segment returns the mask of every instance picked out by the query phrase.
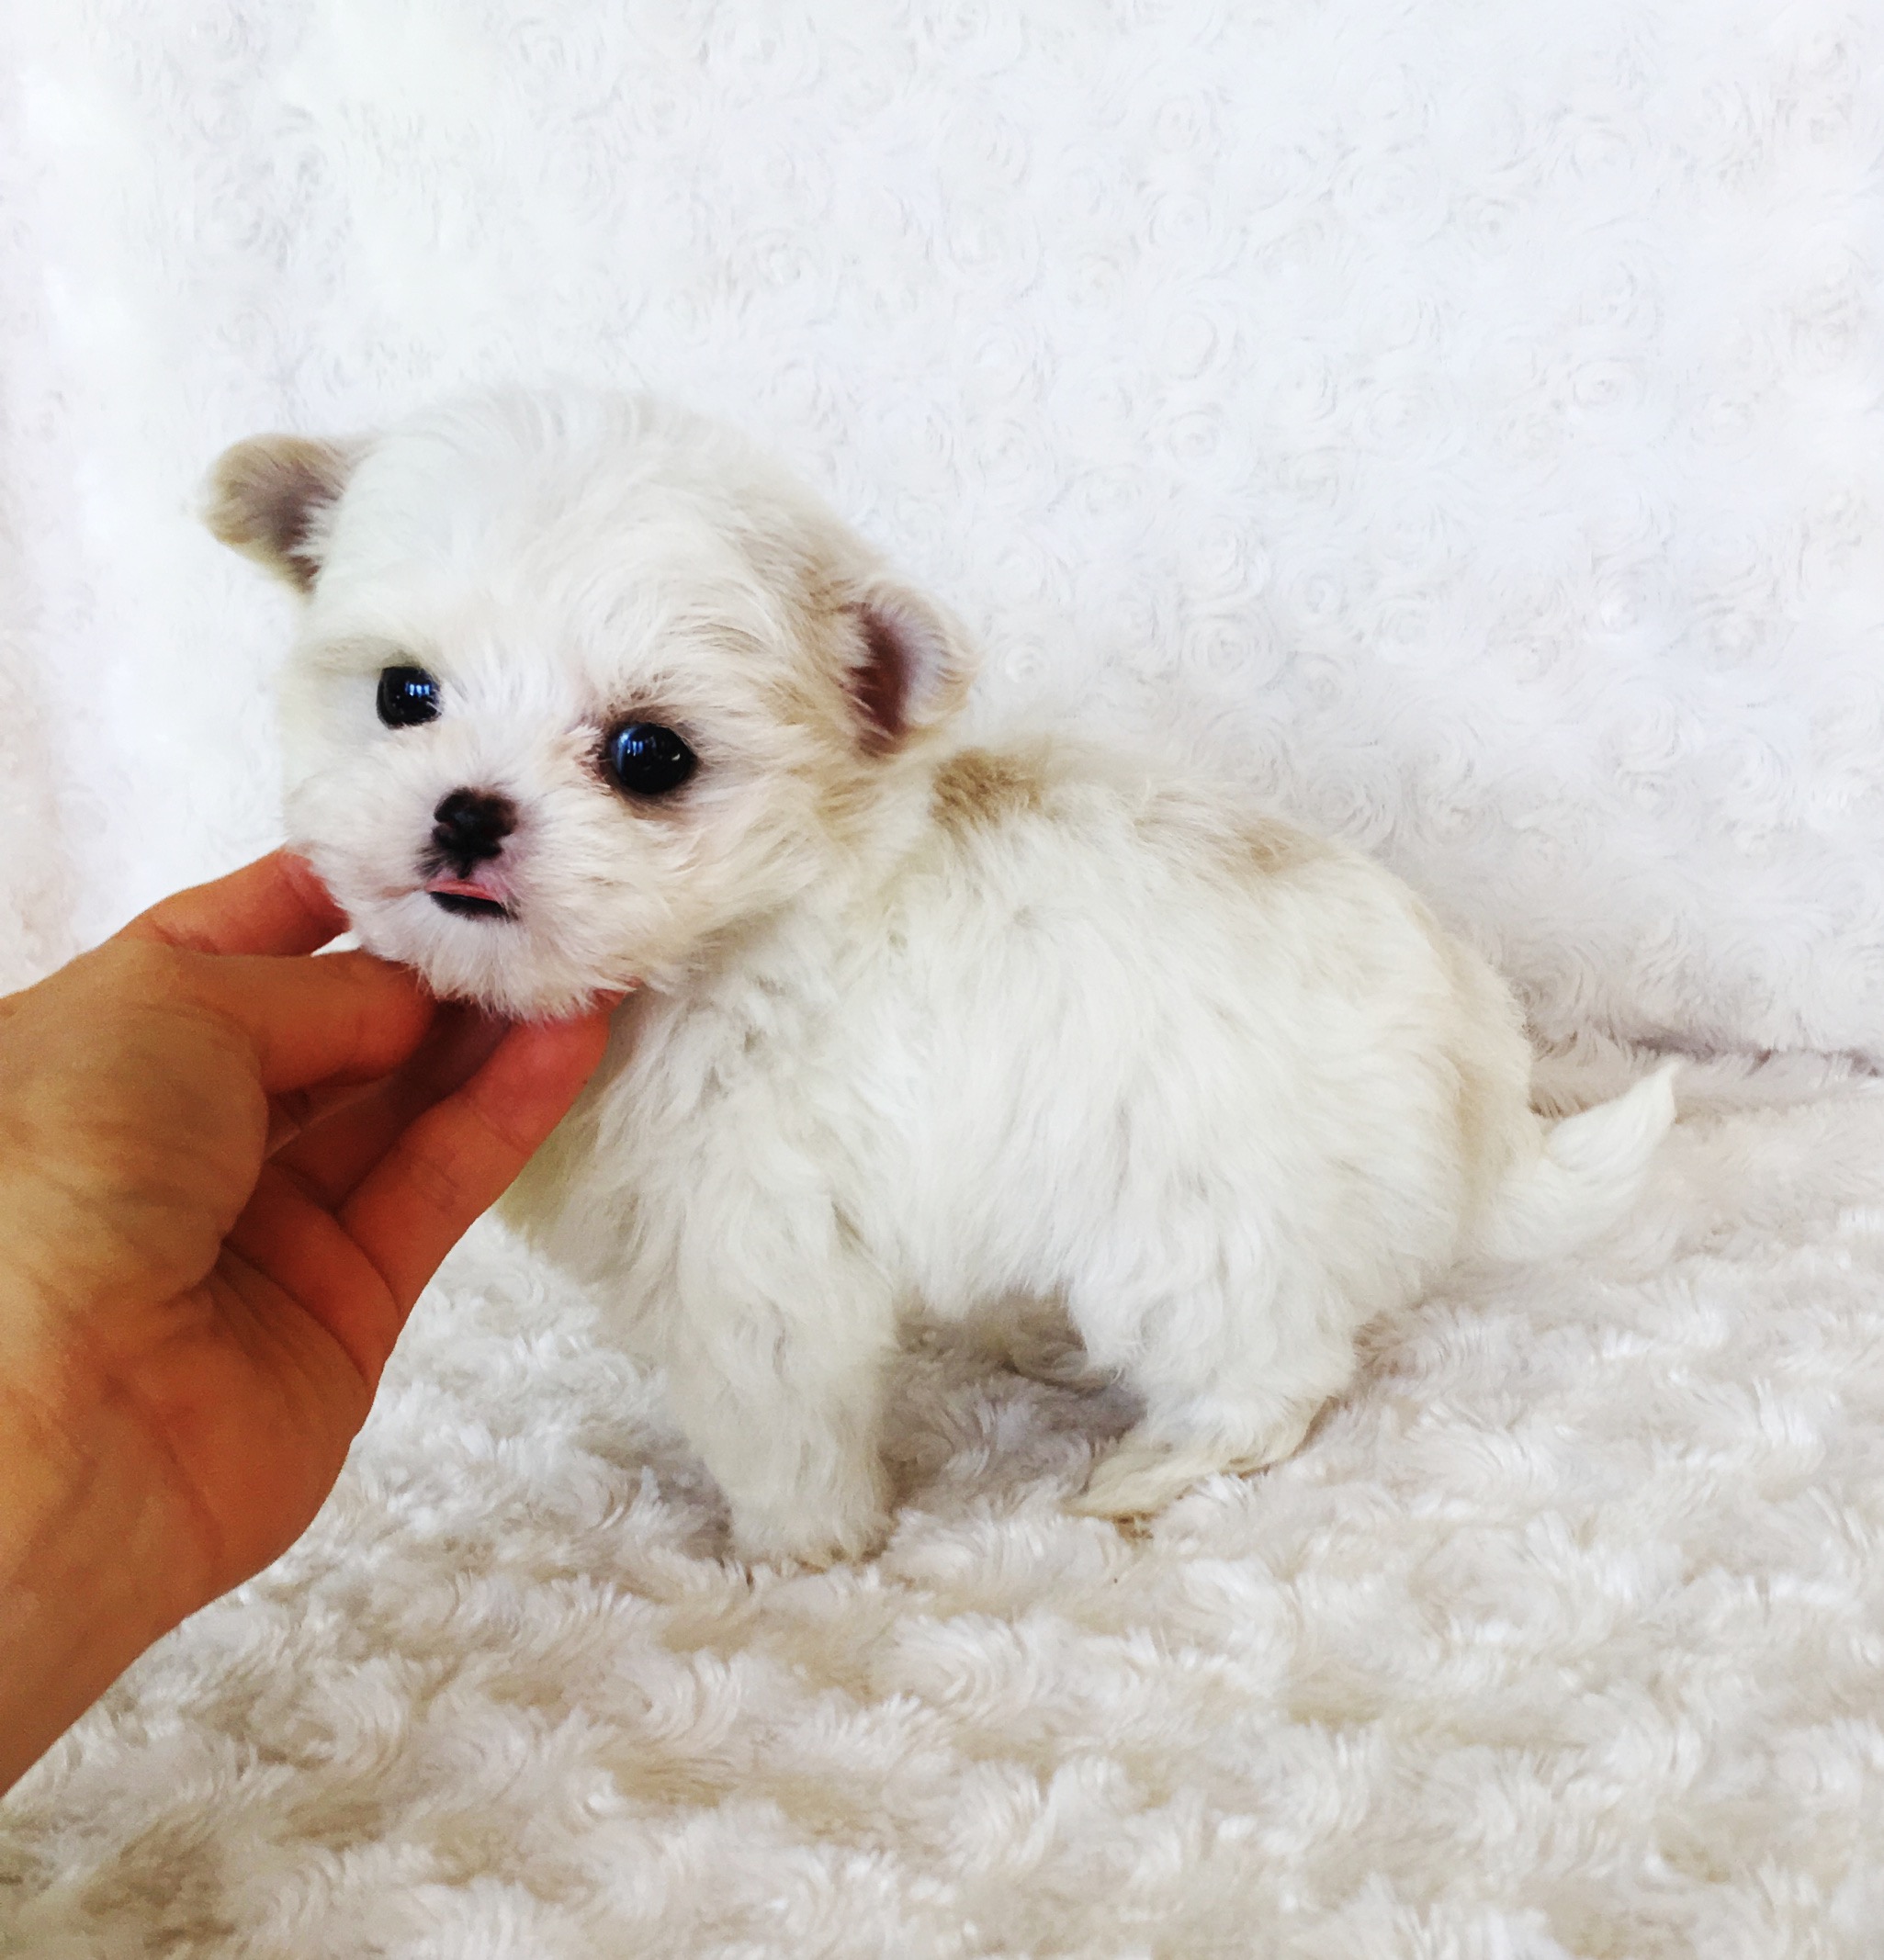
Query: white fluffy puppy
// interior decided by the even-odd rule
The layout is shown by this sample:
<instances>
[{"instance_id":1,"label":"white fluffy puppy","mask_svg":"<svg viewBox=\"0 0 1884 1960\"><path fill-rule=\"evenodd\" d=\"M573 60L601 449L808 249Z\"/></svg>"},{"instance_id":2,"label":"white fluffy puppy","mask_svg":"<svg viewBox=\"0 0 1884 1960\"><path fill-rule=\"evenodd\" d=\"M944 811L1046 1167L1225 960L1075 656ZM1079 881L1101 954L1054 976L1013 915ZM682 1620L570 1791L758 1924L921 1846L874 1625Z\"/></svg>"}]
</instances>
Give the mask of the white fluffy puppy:
<instances>
[{"instance_id":1,"label":"white fluffy puppy","mask_svg":"<svg viewBox=\"0 0 1884 1960\"><path fill-rule=\"evenodd\" d=\"M665 1369L678 1419L725 1491L742 1552L819 1561L868 1550L886 1528L878 1436L886 1362L909 1315L962 1319L1008 1299L1063 1305L1091 1361L1143 1395L1143 1422L1093 1473L1079 1507L1119 1517L1154 1510L1202 1474L1275 1461L1352 1374L1356 1330L1473 1253L1521 1257L1562 1250L1622 1211L1673 1111L1664 1077L1548 1132L1529 1108L1529 1054L1506 986L1381 867L1186 777L1054 738L976 749L952 728L973 667L961 631L814 500L733 434L649 400L566 390L478 394L360 442L260 437L225 454L214 476L213 529L292 581L307 606L286 689L290 827L372 949L420 969L436 989L517 1016L551 1016L637 981L599 1076L509 1200L512 1217L602 1295L625 1342Z\"/></svg>"}]
</instances>

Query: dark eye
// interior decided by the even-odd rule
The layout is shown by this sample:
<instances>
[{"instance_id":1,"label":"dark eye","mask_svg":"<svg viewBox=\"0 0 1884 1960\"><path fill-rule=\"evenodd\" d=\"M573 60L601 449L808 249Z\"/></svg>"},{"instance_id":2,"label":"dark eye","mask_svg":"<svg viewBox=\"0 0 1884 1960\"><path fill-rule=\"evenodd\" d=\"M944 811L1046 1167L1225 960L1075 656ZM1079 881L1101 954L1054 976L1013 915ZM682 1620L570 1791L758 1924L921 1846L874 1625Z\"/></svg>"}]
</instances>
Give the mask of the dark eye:
<instances>
[{"instance_id":1,"label":"dark eye","mask_svg":"<svg viewBox=\"0 0 1884 1960\"><path fill-rule=\"evenodd\" d=\"M440 710L438 683L429 672L415 666L394 666L382 670L378 683L377 707L379 719L389 727L402 727L426 723L435 718Z\"/></svg>"},{"instance_id":2,"label":"dark eye","mask_svg":"<svg viewBox=\"0 0 1884 1960\"><path fill-rule=\"evenodd\" d=\"M653 723L635 722L619 727L606 738L603 759L612 777L623 791L636 797L659 797L678 789L694 772L697 758L686 743L673 729Z\"/></svg>"}]
</instances>

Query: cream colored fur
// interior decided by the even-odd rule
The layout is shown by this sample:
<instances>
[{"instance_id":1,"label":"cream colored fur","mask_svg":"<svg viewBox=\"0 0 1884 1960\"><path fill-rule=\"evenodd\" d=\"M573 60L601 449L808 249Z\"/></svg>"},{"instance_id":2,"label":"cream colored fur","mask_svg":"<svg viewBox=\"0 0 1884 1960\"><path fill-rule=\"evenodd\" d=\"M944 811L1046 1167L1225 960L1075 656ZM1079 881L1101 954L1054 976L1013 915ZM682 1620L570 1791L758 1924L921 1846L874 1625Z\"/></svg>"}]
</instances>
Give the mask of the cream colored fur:
<instances>
[{"instance_id":1,"label":"cream colored fur","mask_svg":"<svg viewBox=\"0 0 1884 1960\"><path fill-rule=\"evenodd\" d=\"M675 1413L728 1496L743 1553L822 1562L871 1550L887 1521L880 1430L886 1363L912 1319L981 1320L1007 1299L1064 1311L1093 1369L1123 1379L1144 1402L1139 1426L1096 1469L1078 1507L1123 1518L1155 1510L1201 1476L1282 1458L1353 1373L1356 1332L1475 1254L1509 1259L1563 1251L1621 1212L1673 1113L1667 1075L1551 1130L1529 1108L1529 1055L1508 990L1380 866L1156 762L1035 735L988 749L953 732L973 664L959 630L804 492L728 433L648 401L570 390L468 397L363 445L231 451L212 522L308 593L287 701L292 829L375 950L415 964L438 988L515 1015L563 1012L599 990L638 983L592 1088L508 1201L513 1221L594 1290L626 1346L664 1369ZM421 861L439 799L461 787L503 794L521 814L497 869L513 919L453 917L427 896ZM629 716L679 728L701 765L674 796L637 805L597 768L607 729ZM408 663L437 676L442 713L423 727L381 728L372 704L380 669Z\"/></svg>"}]
</instances>

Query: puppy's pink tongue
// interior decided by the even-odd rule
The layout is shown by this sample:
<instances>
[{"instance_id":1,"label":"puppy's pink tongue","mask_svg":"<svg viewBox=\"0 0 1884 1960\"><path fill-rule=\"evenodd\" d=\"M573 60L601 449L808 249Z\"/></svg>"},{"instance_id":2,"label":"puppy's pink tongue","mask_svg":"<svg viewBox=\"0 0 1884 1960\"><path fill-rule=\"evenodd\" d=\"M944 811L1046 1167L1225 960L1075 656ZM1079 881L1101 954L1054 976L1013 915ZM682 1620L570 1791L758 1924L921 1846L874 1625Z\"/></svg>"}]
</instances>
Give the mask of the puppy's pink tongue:
<instances>
[{"instance_id":1,"label":"puppy's pink tongue","mask_svg":"<svg viewBox=\"0 0 1884 1960\"><path fill-rule=\"evenodd\" d=\"M508 894L498 886L495 881L484 882L470 879L439 875L427 880L423 889L429 893L463 896L502 903L507 902Z\"/></svg>"}]
</instances>

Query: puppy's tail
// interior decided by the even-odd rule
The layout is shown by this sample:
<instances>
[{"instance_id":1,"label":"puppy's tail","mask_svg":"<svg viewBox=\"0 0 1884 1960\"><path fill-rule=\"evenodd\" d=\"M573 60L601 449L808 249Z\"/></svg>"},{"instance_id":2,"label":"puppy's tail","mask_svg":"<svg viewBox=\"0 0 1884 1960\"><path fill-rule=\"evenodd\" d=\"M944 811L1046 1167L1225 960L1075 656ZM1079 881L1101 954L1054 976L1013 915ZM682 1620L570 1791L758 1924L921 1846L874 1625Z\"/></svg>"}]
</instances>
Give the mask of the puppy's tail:
<instances>
[{"instance_id":1,"label":"puppy's tail","mask_svg":"<svg viewBox=\"0 0 1884 1960\"><path fill-rule=\"evenodd\" d=\"M1671 1061L1619 1098L1540 1130L1536 1150L1511 1167L1477 1229L1474 1249L1481 1256L1500 1261L1525 1261L1552 1257L1569 1252L1620 1218L1638 1194L1655 1150L1675 1119L1673 1077L1678 1064Z\"/></svg>"}]
</instances>

